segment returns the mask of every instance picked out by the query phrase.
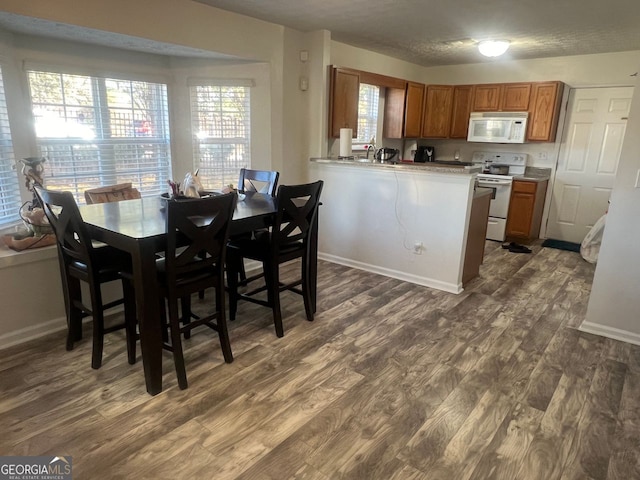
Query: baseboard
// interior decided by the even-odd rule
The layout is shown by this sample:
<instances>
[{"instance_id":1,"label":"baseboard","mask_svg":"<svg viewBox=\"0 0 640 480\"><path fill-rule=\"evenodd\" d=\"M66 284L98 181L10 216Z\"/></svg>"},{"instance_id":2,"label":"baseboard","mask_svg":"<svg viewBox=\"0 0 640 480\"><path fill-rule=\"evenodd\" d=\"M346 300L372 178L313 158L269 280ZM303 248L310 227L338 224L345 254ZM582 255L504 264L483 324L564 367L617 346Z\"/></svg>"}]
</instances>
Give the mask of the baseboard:
<instances>
[{"instance_id":1,"label":"baseboard","mask_svg":"<svg viewBox=\"0 0 640 480\"><path fill-rule=\"evenodd\" d=\"M13 331L0 335L0 350L4 349L57 332L67 329L66 321L66 317L59 317L40 324Z\"/></svg>"},{"instance_id":2,"label":"baseboard","mask_svg":"<svg viewBox=\"0 0 640 480\"><path fill-rule=\"evenodd\" d=\"M461 284L455 284L444 282L430 278L409 274L408 273L373 265L324 253L318 253L318 258L330 262L393 278L411 283L428 287L456 294L462 293L463 289Z\"/></svg>"},{"instance_id":3,"label":"baseboard","mask_svg":"<svg viewBox=\"0 0 640 480\"><path fill-rule=\"evenodd\" d=\"M578 330L587 333L598 335L636 345L640 345L640 334L635 333L595 323L585 321L579 326Z\"/></svg>"}]
</instances>

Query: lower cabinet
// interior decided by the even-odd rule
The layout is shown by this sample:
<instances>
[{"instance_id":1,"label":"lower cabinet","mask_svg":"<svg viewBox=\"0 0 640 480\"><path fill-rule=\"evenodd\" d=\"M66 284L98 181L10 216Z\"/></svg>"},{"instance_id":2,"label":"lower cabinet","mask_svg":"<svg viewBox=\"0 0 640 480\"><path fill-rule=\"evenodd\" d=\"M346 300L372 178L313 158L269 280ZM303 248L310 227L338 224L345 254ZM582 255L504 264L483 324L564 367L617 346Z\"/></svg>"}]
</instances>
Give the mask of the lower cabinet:
<instances>
[{"instance_id":1,"label":"lower cabinet","mask_svg":"<svg viewBox=\"0 0 640 480\"><path fill-rule=\"evenodd\" d=\"M539 236L546 193L548 180L540 181L514 180L512 190L506 227L506 235L508 240L516 240L528 243L540 237Z\"/></svg>"}]
</instances>

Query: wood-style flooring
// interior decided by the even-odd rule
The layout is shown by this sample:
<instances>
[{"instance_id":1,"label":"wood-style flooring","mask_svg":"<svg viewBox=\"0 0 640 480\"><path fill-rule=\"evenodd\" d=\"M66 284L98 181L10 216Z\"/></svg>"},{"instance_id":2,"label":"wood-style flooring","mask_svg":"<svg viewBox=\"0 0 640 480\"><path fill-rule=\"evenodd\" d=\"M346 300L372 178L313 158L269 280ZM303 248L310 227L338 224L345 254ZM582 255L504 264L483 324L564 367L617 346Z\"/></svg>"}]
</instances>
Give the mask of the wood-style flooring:
<instances>
[{"instance_id":1,"label":"wood-style flooring","mask_svg":"<svg viewBox=\"0 0 640 480\"><path fill-rule=\"evenodd\" d=\"M412 480L525 479L640 479L640 347L582 333L576 329L584 318L594 270L575 253L534 246L532 254L511 253L488 241L486 257L479 276L459 296L320 261L318 311L315 322L305 320L301 298L289 292L283 294L284 338L276 338L269 310L243 302L230 332L235 361L225 365L215 332L199 329L185 344L189 389L179 391L170 353L164 354L164 391L153 398L146 393L141 364L127 365L123 334L109 335L101 370L90 369L90 327L85 330L85 340L67 353L62 333L0 352L0 455L72 455L74 479L356 479ZM203 302L194 299L195 307L207 310L214 295L209 292Z\"/></svg>"}]
</instances>

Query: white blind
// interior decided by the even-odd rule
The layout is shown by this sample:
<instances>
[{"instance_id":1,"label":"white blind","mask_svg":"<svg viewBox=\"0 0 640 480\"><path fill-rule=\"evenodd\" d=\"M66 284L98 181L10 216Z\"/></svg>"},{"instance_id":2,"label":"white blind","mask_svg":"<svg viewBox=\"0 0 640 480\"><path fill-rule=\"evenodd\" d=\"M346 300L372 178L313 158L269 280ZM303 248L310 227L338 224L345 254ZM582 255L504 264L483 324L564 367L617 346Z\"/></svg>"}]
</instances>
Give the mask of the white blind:
<instances>
[{"instance_id":1,"label":"white blind","mask_svg":"<svg viewBox=\"0 0 640 480\"><path fill-rule=\"evenodd\" d=\"M250 147L250 88L245 85L208 85L190 86L191 102L192 134L194 150L194 162L204 187L210 189L217 189L229 184L237 185L240 168L251 168Z\"/></svg>"},{"instance_id":2,"label":"white blind","mask_svg":"<svg viewBox=\"0 0 640 480\"><path fill-rule=\"evenodd\" d=\"M358 137L353 141L357 144L369 144L372 138L376 136L378 121L379 100L380 94L380 88L376 86L367 84L360 84L359 94L358 115Z\"/></svg>"},{"instance_id":3,"label":"white blind","mask_svg":"<svg viewBox=\"0 0 640 480\"><path fill-rule=\"evenodd\" d=\"M141 81L74 75L56 72L29 71L28 75L37 142L41 155L47 159L45 166L45 184L48 188L72 191L79 203L84 203L84 190L118 183L131 182L144 196L161 194L167 190L166 184L170 176L170 140L166 85Z\"/></svg>"},{"instance_id":4,"label":"white blind","mask_svg":"<svg viewBox=\"0 0 640 480\"><path fill-rule=\"evenodd\" d=\"M1 67L0 68L0 225L15 221L19 219L19 209L21 205L21 201L18 182L18 173L15 167L15 161L6 104L6 100Z\"/></svg>"}]
</instances>

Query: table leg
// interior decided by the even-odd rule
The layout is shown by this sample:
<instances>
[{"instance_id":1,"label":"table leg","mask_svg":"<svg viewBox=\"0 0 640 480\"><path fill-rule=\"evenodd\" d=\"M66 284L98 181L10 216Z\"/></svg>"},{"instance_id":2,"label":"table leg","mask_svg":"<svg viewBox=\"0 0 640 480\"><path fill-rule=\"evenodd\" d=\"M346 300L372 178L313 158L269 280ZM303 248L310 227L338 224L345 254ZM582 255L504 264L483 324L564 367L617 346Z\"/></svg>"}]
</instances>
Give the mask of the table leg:
<instances>
[{"instance_id":1,"label":"table leg","mask_svg":"<svg viewBox=\"0 0 640 480\"><path fill-rule=\"evenodd\" d=\"M310 250L309 269L311 293L312 302L311 303L313 313L316 313L317 285L317 272L318 250L318 222L319 208L318 208L311 234L310 241Z\"/></svg>"},{"instance_id":2,"label":"table leg","mask_svg":"<svg viewBox=\"0 0 640 480\"><path fill-rule=\"evenodd\" d=\"M162 391L162 327L160 319L154 248L145 248L144 243L139 243L137 251L132 255L133 273L136 302L137 319L139 324L141 349L146 386L148 393L154 396Z\"/></svg>"}]
</instances>

